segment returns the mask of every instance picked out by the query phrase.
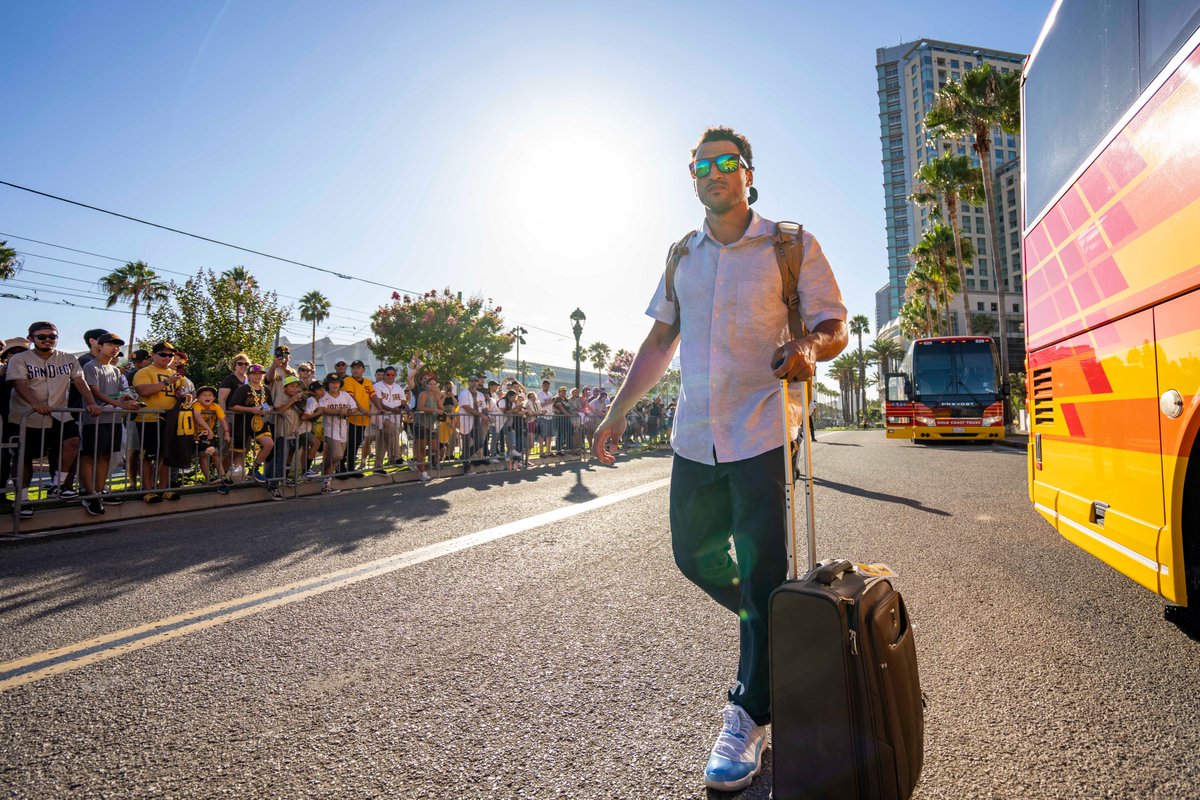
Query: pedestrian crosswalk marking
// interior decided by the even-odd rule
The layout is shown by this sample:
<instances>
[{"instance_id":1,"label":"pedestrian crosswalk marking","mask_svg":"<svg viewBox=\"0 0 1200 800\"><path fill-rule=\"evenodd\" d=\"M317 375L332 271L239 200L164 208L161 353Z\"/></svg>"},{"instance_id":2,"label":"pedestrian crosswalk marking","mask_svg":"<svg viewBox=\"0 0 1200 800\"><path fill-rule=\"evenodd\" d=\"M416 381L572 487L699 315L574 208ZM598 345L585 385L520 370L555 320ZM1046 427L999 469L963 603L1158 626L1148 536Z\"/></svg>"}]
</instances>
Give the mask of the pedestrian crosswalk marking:
<instances>
[{"instance_id":1,"label":"pedestrian crosswalk marking","mask_svg":"<svg viewBox=\"0 0 1200 800\"><path fill-rule=\"evenodd\" d=\"M0 692L225 623L298 601L362 581L549 524L633 498L667 486L670 479L663 479L581 503L575 504L445 541L270 589L189 612L0 664Z\"/></svg>"}]
</instances>

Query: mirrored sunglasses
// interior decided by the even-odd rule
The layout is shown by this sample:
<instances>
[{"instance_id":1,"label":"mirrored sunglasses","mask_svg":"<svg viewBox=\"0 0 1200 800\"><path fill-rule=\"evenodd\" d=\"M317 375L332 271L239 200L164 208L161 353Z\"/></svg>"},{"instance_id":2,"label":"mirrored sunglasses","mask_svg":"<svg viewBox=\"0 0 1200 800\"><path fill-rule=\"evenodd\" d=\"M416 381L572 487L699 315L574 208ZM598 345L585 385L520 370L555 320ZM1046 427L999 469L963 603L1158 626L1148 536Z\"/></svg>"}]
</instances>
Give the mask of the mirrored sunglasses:
<instances>
[{"instance_id":1,"label":"mirrored sunglasses","mask_svg":"<svg viewBox=\"0 0 1200 800\"><path fill-rule=\"evenodd\" d=\"M690 171L694 178L702 178L709 175L714 164L720 173L734 173L741 167L749 168L740 155L733 152L733 154L723 154L710 159L700 159L692 162L689 166Z\"/></svg>"}]
</instances>

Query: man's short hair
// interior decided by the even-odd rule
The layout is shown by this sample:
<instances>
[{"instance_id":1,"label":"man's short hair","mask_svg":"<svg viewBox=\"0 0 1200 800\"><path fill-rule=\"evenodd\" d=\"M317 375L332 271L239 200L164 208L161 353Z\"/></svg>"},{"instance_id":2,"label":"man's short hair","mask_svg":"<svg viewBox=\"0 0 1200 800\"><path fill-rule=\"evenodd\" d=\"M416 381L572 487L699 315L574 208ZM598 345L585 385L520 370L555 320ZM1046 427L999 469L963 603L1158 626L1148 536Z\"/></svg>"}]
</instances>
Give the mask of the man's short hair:
<instances>
[{"instance_id":1,"label":"man's short hair","mask_svg":"<svg viewBox=\"0 0 1200 800\"><path fill-rule=\"evenodd\" d=\"M53 323L46 321L40 321L30 324L27 334L30 339L35 331L49 329L57 331L57 327Z\"/></svg>"},{"instance_id":2,"label":"man's short hair","mask_svg":"<svg viewBox=\"0 0 1200 800\"><path fill-rule=\"evenodd\" d=\"M90 347L93 339L99 339L99 337L109 332L105 329L98 328L96 329L91 329L85 332L83 337L84 339L85 346Z\"/></svg>"},{"instance_id":3,"label":"man's short hair","mask_svg":"<svg viewBox=\"0 0 1200 800\"><path fill-rule=\"evenodd\" d=\"M697 152L701 145L708 142L723 141L731 142L737 146L739 153L749 167L753 168L752 148L747 138L730 127L724 126L712 126L704 130L691 152L691 156L694 161Z\"/></svg>"}]
</instances>

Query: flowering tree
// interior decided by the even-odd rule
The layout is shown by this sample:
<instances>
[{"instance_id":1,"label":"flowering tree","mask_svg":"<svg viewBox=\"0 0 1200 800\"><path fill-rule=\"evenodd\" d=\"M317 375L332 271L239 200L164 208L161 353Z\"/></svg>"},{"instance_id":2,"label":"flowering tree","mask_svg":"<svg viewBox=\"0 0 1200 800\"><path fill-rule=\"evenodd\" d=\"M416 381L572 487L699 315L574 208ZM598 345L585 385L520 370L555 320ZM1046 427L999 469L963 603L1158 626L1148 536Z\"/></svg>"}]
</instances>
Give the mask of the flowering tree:
<instances>
[{"instance_id":1,"label":"flowering tree","mask_svg":"<svg viewBox=\"0 0 1200 800\"><path fill-rule=\"evenodd\" d=\"M609 381L614 386L614 390L619 390L628 373L629 369L633 362L635 354L625 349L618 349L608 365L607 371Z\"/></svg>"},{"instance_id":2,"label":"flowering tree","mask_svg":"<svg viewBox=\"0 0 1200 800\"><path fill-rule=\"evenodd\" d=\"M416 353L442 379L461 379L482 370L499 370L503 364L503 356L512 346L512 335L505 331L500 306L493 307L491 299L473 297L466 300L446 287L440 294L435 289L417 298L393 292L390 305L382 306L372 315L371 329L375 337L367 343L372 352L384 362L405 363Z\"/></svg>"}]
</instances>

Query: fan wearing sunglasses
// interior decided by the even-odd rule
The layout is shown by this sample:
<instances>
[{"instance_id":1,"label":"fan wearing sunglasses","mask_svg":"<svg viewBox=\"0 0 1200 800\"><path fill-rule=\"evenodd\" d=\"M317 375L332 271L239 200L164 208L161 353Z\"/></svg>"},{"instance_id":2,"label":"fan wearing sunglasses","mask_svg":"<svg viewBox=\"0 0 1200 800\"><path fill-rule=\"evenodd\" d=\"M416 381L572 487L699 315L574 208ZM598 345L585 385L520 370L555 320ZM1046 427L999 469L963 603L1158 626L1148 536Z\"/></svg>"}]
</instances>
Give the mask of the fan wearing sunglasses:
<instances>
[{"instance_id":1,"label":"fan wearing sunglasses","mask_svg":"<svg viewBox=\"0 0 1200 800\"><path fill-rule=\"evenodd\" d=\"M758 198L752 149L746 137L726 126L706 129L692 151L688 166L693 190L704 211L703 225L672 246L669 264L674 290L668 295L668 274L664 275L646 313L654 323L593 439L593 451L601 463L612 465L630 414L663 376L678 347L682 386L672 433L673 461L669 512L673 553L682 574L730 612L740 634L739 664L721 712L723 726L704 771L706 786L721 791L738 791L749 785L760 770L770 716L769 660L767 614L770 594L786 579L785 482L778 402L779 380L802 381L814 376L816 362L834 358L847 344L846 310L834 275L816 239L796 226L780 226L749 209ZM784 288L777 247L798 261L797 286ZM801 325L793 325L783 297L798 294ZM801 419L798 390L792 398L795 421ZM731 540L741 559L729 557Z\"/></svg>"},{"instance_id":2,"label":"fan wearing sunglasses","mask_svg":"<svg viewBox=\"0 0 1200 800\"><path fill-rule=\"evenodd\" d=\"M66 474L74 465L79 451L80 433L76 417L69 412L58 410L67 407L69 390L72 385L77 389L93 418L101 412L85 380L77 358L69 353L57 349L58 331L52 323L41 321L31 324L27 333L33 348L12 356L7 363L6 378L13 389L8 423L19 428L24 423L25 450L21 490L29 486L35 460L47 455L52 468L52 486L63 486L59 495L65 498L77 496L65 483ZM21 516L27 518L31 515L31 507L22 507Z\"/></svg>"}]
</instances>

